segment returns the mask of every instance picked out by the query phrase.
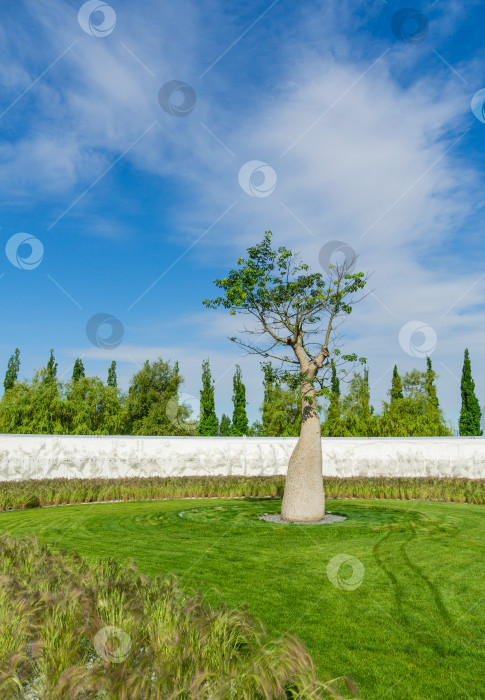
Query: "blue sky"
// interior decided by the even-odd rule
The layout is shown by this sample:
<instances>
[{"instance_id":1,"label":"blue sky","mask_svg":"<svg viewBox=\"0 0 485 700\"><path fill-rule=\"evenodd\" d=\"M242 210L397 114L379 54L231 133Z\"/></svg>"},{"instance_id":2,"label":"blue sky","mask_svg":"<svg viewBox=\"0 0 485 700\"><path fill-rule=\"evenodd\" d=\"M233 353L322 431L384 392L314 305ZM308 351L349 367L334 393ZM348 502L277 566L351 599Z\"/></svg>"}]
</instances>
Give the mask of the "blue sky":
<instances>
[{"instance_id":1,"label":"blue sky","mask_svg":"<svg viewBox=\"0 0 485 700\"><path fill-rule=\"evenodd\" d=\"M414 5L419 21L426 21L427 31L414 42L412 17L398 39L390 25L403 5L396 2L261 2L93 3L78 17L82 2L32 1L5 4L0 11L0 183L2 188L0 232L4 247L19 232L42 241L43 258L29 270L21 268L31 249L26 243L15 252L1 257L0 270L3 294L0 372L15 347L21 348L21 376L29 376L47 361L50 346L55 348L60 375L69 378L75 356L82 356L88 373L104 377L113 358L123 387L144 359L179 359L187 395L199 395L201 360L211 357L218 412L229 411L234 363L240 362L246 380L251 420L257 418L262 393L258 358L242 357L227 339L242 324L220 312L203 309L201 299L214 296L213 279L223 275L245 249L271 228L276 242L298 250L314 269L319 269L319 251L329 241L342 241L359 254L360 268L373 273L369 285L372 292L355 310L345 327L346 348L368 357L373 402L378 409L387 392L394 362L401 371L424 366L424 342L439 374L439 397L449 417L456 423L460 405L459 382L464 347L468 345L480 402L485 404L484 321L483 211L485 126L471 111L471 98L485 86L484 7L482 3L433 2ZM124 327L123 341L115 348L99 348L88 340L85 324L99 312L113 315ZM163 111L158 98L160 87L175 79L191 87L197 97L191 113L182 117ZM247 180L245 192L237 176L250 160L269 166ZM172 112L180 106L181 91L172 92Z\"/></svg>"}]
</instances>

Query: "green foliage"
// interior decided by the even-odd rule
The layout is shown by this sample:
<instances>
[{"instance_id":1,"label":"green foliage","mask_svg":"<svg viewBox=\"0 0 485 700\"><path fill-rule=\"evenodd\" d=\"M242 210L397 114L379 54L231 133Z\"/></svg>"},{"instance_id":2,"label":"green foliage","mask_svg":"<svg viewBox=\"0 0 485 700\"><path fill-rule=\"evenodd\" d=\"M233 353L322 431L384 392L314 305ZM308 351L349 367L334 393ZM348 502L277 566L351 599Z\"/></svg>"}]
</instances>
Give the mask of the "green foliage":
<instances>
[{"instance_id":1,"label":"green foliage","mask_svg":"<svg viewBox=\"0 0 485 700\"><path fill-rule=\"evenodd\" d=\"M347 392L344 397L339 397L335 392L331 392L325 420L322 426L322 436L369 437L448 436L452 434L451 428L447 423L439 406L435 384L436 375L428 361L426 372L415 369L409 372L401 379L395 366L393 372L389 402L384 402L381 415L376 415L370 403L370 393L367 369L363 375L355 373L348 386Z\"/></svg>"},{"instance_id":2,"label":"green foliage","mask_svg":"<svg viewBox=\"0 0 485 700\"><path fill-rule=\"evenodd\" d=\"M481 421L481 411L478 400L475 394L475 386L471 372L471 366L468 349L465 349L461 381L461 397L462 401L459 422L459 433L463 436L481 436L483 432L480 425Z\"/></svg>"},{"instance_id":3,"label":"green foliage","mask_svg":"<svg viewBox=\"0 0 485 700\"><path fill-rule=\"evenodd\" d=\"M330 265L326 279L320 272L312 273L308 265L302 262L300 257L285 247L272 248L272 232L266 231L261 243L247 249L247 258L238 258L236 269L231 270L225 278L215 280L215 285L222 291L222 295L212 300L204 300L203 304L208 308L225 308L233 315L239 313L252 316L258 327L248 332L259 335L263 338L264 345L256 345L235 337L230 338L247 352L278 360L290 368L286 371L297 380L298 385L320 384L319 392L325 388L318 374L326 363L330 354L329 345L336 320L351 313L355 294L364 288L366 281L362 272L350 274L351 265L338 266ZM366 361L353 354L341 355L334 349L334 356L345 362ZM313 390L305 389L305 396L310 403L314 400ZM286 375L285 382L293 389L291 379Z\"/></svg>"},{"instance_id":4,"label":"green foliage","mask_svg":"<svg viewBox=\"0 0 485 700\"><path fill-rule=\"evenodd\" d=\"M356 372L349 383L347 393L342 398L332 392L326 418L322 428L322 434L328 436L339 436L358 437L373 436L376 432L376 421L373 408L370 404L370 394L368 376L368 370L365 370L363 375Z\"/></svg>"},{"instance_id":5,"label":"green foliage","mask_svg":"<svg viewBox=\"0 0 485 700\"><path fill-rule=\"evenodd\" d=\"M20 366L20 351L17 347L11 356L10 356L4 381L4 388L6 392L13 387L18 378L18 374Z\"/></svg>"},{"instance_id":6,"label":"green foliage","mask_svg":"<svg viewBox=\"0 0 485 700\"><path fill-rule=\"evenodd\" d=\"M332 358L330 363L331 365L331 392L337 396L340 396L340 383L338 378L334 359Z\"/></svg>"},{"instance_id":7,"label":"green foliage","mask_svg":"<svg viewBox=\"0 0 485 700\"><path fill-rule=\"evenodd\" d=\"M83 363L81 359L77 358L75 361L73 369L72 378L72 382L76 382L80 379L85 377L85 371Z\"/></svg>"},{"instance_id":8,"label":"green foliage","mask_svg":"<svg viewBox=\"0 0 485 700\"><path fill-rule=\"evenodd\" d=\"M221 418L220 425L220 436L224 436L226 437L231 435L231 421L230 417L223 413Z\"/></svg>"},{"instance_id":9,"label":"green foliage","mask_svg":"<svg viewBox=\"0 0 485 700\"><path fill-rule=\"evenodd\" d=\"M209 361L207 358L202 365L202 389L200 392L200 419L198 429L198 435L203 436L218 436L218 421L215 410L214 391L214 385L210 369Z\"/></svg>"},{"instance_id":10,"label":"green foliage","mask_svg":"<svg viewBox=\"0 0 485 700\"><path fill-rule=\"evenodd\" d=\"M321 315L329 306L329 302L337 302L337 310L350 314L351 309L346 300L347 294L362 288L365 284L363 272L345 276L347 281L343 288L336 292L334 285L326 283L321 273L309 273L309 266L296 259L292 251L284 247L273 249L271 245L272 232L266 231L261 243L248 249L248 259L240 258L236 261L240 269L230 271L228 275L221 280L215 280L215 285L225 293L214 300L203 300L204 305L210 308L222 307L230 310L233 315L238 311L246 311L253 312L256 308L263 314L271 314L276 306L289 305L292 310L300 309L305 315L305 319L310 325L321 320Z\"/></svg>"},{"instance_id":11,"label":"green foliage","mask_svg":"<svg viewBox=\"0 0 485 700\"><path fill-rule=\"evenodd\" d=\"M125 433L126 423L126 412L122 411L121 403L116 388L107 386L97 377L86 378L82 376L78 379L72 381L68 387L66 404L67 416L67 426L69 434L87 435L96 434L118 435Z\"/></svg>"},{"instance_id":12,"label":"green foliage","mask_svg":"<svg viewBox=\"0 0 485 700\"><path fill-rule=\"evenodd\" d=\"M178 389L183 380L179 373L177 364L172 367L161 359L152 363L146 362L142 369L132 378L127 395L119 393L116 386L105 385L98 377L86 377L78 372L84 369L77 362L75 377L68 383L59 382L47 367L36 373L33 380L28 382L16 382L4 395L0 401L0 432L34 434L88 434L175 435L187 435L193 432L187 407L179 404Z\"/></svg>"},{"instance_id":13,"label":"green foliage","mask_svg":"<svg viewBox=\"0 0 485 700\"><path fill-rule=\"evenodd\" d=\"M343 436L373 436L375 433L375 421L374 410L370 403L370 394L368 376L368 370L365 370L363 375L356 373L349 384L349 389L342 401L342 415L341 422Z\"/></svg>"},{"instance_id":14,"label":"green foliage","mask_svg":"<svg viewBox=\"0 0 485 700\"><path fill-rule=\"evenodd\" d=\"M236 370L233 379L233 407L234 405L231 429L231 435L236 436L240 436L247 435L248 431L248 420L246 410L246 391L242 379L242 374L240 366L236 364Z\"/></svg>"},{"instance_id":15,"label":"green foliage","mask_svg":"<svg viewBox=\"0 0 485 700\"><path fill-rule=\"evenodd\" d=\"M398 372L397 365L394 365L392 379L391 388L390 392L391 402L397 399L402 399L403 397L402 384L400 376Z\"/></svg>"},{"instance_id":16,"label":"green foliage","mask_svg":"<svg viewBox=\"0 0 485 700\"><path fill-rule=\"evenodd\" d=\"M108 370L107 385L113 387L117 387L116 361L112 361L112 362Z\"/></svg>"},{"instance_id":17,"label":"green foliage","mask_svg":"<svg viewBox=\"0 0 485 700\"><path fill-rule=\"evenodd\" d=\"M62 394L63 390L62 384L47 374L48 369L44 368L36 373L32 381L28 382L16 382L12 388L4 394L0 403L0 432L9 433L38 434L68 434L66 407Z\"/></svg>"},{"instance_id":18,"label":"green foliage","mask_svg":"<svg viewBox=\"0 0 485 700\"><path fill-rule=\"evenodd\" d=\"M290 437L299 435L301 424L301 400L298 388L290 388L279 379L278 374L270 362L261 363L264 376L264 391L263 404L261 410L262 417L261 430L261 435L268 437ZM258 426L254 427L258 431Z\"/></svg>"},{"instance_id":19,"label":"green foliage","mask_svg":"<svg viewBox=\"0 0 485 700\"><path fill-rule=\"evenodd\" d=\"M47 382L56 380L57 374L58 365L55 361L53 348L50 351L50 356L46 367L46 371L43 379Z\"/></svg>"},{"instance_id":20,"label":"green foliage","mask_svg":"<svg viewBox=\"0 0 485 700\"><path fill-rule=\"evenodd\" d=\"M218 425L214 401L214 387L208 359L203 364L203 388L201 392L201 421L198 426L190 417L190 408L180 404L179 389L183 382L177 363L172 366L160 359L152 363L147 362L133 378L127 394L118 392L116 385L116 362L109 367L107 387L97 378L85 378L82 360L76 358L71 383L57 381L57 364L51 349L48 365L37 373L31 381L18 382L19 352L17 348L9 362L4 384L9 385L0 401L0 432L10 433L71 434L191 435L218 435ZM325 389L329 402L321 431L323 436L445 436L453 434L440 409L435 382L437 376L428 357L425 372L415 369L400 377L394 365L389 403L383 402L382 414L376 415L370 403L368 372L355 374L348 387L346 395L342 396L336 364L333 357L328 365L331 372L329 387ZM248 427L245 392L241 371L238 365L233 380L234 415L232 422L225 414L221 420L220 435L275 436L298 436L301 424L300 375L280 369L276 370L270 362L262 363L264 378L264 396L260 419ZM468 351L466 349L462 380L463 404L459 432L463 435L481 435L480 422L481 412L475 395Z\"/></svg>"},{"instance_id":21,"label":"green foliage","mask_svg":"<svg viewBox=\"0 0 485 700\"><path fill-rule=\"evenodd\" d=\"M165 362L160 358L153 362L146 361L141 369L131 378L126 404L128 433L134 435L183 435L190 432L183 422L189 417L187 408L179 405L178 390L183 381L177 363L172 367L170 362Z\"/></svg>"},{"instance_id":22,"label":"green foliage","mask_svg":"<svg viewBox=\"0 0 485 700\"><path fill-rule=\"evenodd\" d=\"M425 389L428 399L430 403L435 409L439 409L439 404L436 387L434 382L437 376L434 370L433 372L431 359L428 357L426 358L427 364L427 368L425 374Z\"/></svg>"},{"instance_id":23,"label":"green foliage","mask_svg":"<svg viewBox=\"0 0 485 700\"><path fill-rule=\"evenodd\" d=\"M331 364L331 388L328 407L326 417L321 429L322 435L327 436L338 436L342 434L341 417L341 413L340 384L336 369L335 363L332 357Z\"/></svg>"},{"instance_id":24,"label":"green foliage","mask_svg":"<svg viewBox=\"0 0 485 700\"><path fill-rule=\"evenodd\" d=\"M391 387L391 402L383 402L383 410L377 421L377 435L391 437L420 436L448 436L453 434L447 423L439 406L434 383L436 376L429 363L426 371L422 372L416 369L406 373L402 379L402 399L396 395L393 399Z\"/></svg>"},{"instance_id":25,"label":"green foliage","mask_svg":"<svg viewBox=\"0 0 485 700\"><path fill-rule=\"evenodd\" d=\"M248 436L253 437L265 437L262 422L258 420L257 420L252 423L248 429Z\"/></svg>"}]
</instances>

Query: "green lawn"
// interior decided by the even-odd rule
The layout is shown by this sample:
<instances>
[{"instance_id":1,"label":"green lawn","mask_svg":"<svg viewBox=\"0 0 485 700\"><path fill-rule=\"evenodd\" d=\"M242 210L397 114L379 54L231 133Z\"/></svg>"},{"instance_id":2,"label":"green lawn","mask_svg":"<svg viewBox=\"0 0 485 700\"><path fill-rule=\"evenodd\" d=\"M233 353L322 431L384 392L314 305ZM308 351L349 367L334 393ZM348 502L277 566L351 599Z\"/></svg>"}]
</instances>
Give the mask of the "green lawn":
<instances>
[{"instance_id":1,"label":"green lawn","mask_svg":"<svg viewBox=\"0 0 485 700\"><path fill-rule=\"evenodd\" d=\"M321 680L349 674L356 682L364 700L484 698L483 677L485 670L485 506L445 503L354 500L327 501L327 509L348 518L345 522L322 526L275 525L257 520L258 513L279 511L280 500L177 500L159 502L137 502L46 508L0 514L0 530L16 535L33 534L45 542L76 551L86 557L134 558L139 568L148 573L177 573L182 584L222 597L231 607L246 604L253 615L262 619L272 636L288 630L303 640L316 661ZM327 578L327 564L334 556L345 553L357 558L366 569L362 583L351 591L336 587ZM339 569L343 582L353 571L346 563Z\"/></svg>"}]
</instances>

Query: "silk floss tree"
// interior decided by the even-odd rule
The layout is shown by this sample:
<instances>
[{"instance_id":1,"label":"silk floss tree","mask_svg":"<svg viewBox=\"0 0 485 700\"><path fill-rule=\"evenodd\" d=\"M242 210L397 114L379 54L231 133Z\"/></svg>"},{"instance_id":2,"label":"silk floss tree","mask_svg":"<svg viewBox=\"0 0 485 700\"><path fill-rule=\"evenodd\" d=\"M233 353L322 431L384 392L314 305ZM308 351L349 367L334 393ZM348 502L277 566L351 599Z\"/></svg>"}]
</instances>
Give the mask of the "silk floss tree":
<instances>
[{"instance_id":1,"label":"silk floss tree","mask_svg":"<svg viewBox=\"0 0 485 700\"><path fill-rule=\"evenodd\" d=\"M226 308L232 315L239 314L251 316L254 323L251 328L244 328L245 338L230 338L246 352L281 361L281 378L299 387L301 395L302 417L300 435L289 462L283 499L281 516L284 521L303 522L322 520L325 514L325 502L322 472L321 428L317 397L329 394L327 378L331 354L339 364L366 360L354 354L342 354L336 346L338 342L336 332L341 323L351 312L354 304L362 298L361 292L367 281L363 272L352 272L356 258L337 265L330 265L325 274L312 272L299 255L284 247L272 248L272 232L267 231L261 243L247 249L248 257L237 259L237 268L230 271L226 277L215 280L215 284L223 293L216 299L202 301L207 308ZM259 337L255 342L248 336Z\"/></svg>"}]
</instances>

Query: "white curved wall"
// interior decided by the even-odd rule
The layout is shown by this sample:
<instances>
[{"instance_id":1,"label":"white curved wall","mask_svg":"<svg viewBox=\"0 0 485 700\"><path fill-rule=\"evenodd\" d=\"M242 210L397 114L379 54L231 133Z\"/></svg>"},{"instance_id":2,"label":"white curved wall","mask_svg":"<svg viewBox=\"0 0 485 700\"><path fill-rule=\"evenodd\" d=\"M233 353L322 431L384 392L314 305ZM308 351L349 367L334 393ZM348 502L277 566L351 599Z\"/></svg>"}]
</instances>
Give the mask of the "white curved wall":
<instances>
[{"instance_id":1,"label":"white curved wall","mask_svg":"<svg viewBox=\"0 0 485 700\"><path fill-rule=\"evenodd\" d=\"M64 477L75 478L142 476L232 475L264 475L285 474L290 455L297 438L231 438L92 436L0 435L0 480L10 480ZM485 438L453 438L322 438L323 474L327 476L443 476L477 478L485 478Z\"/></svg>"}]
</instances>

